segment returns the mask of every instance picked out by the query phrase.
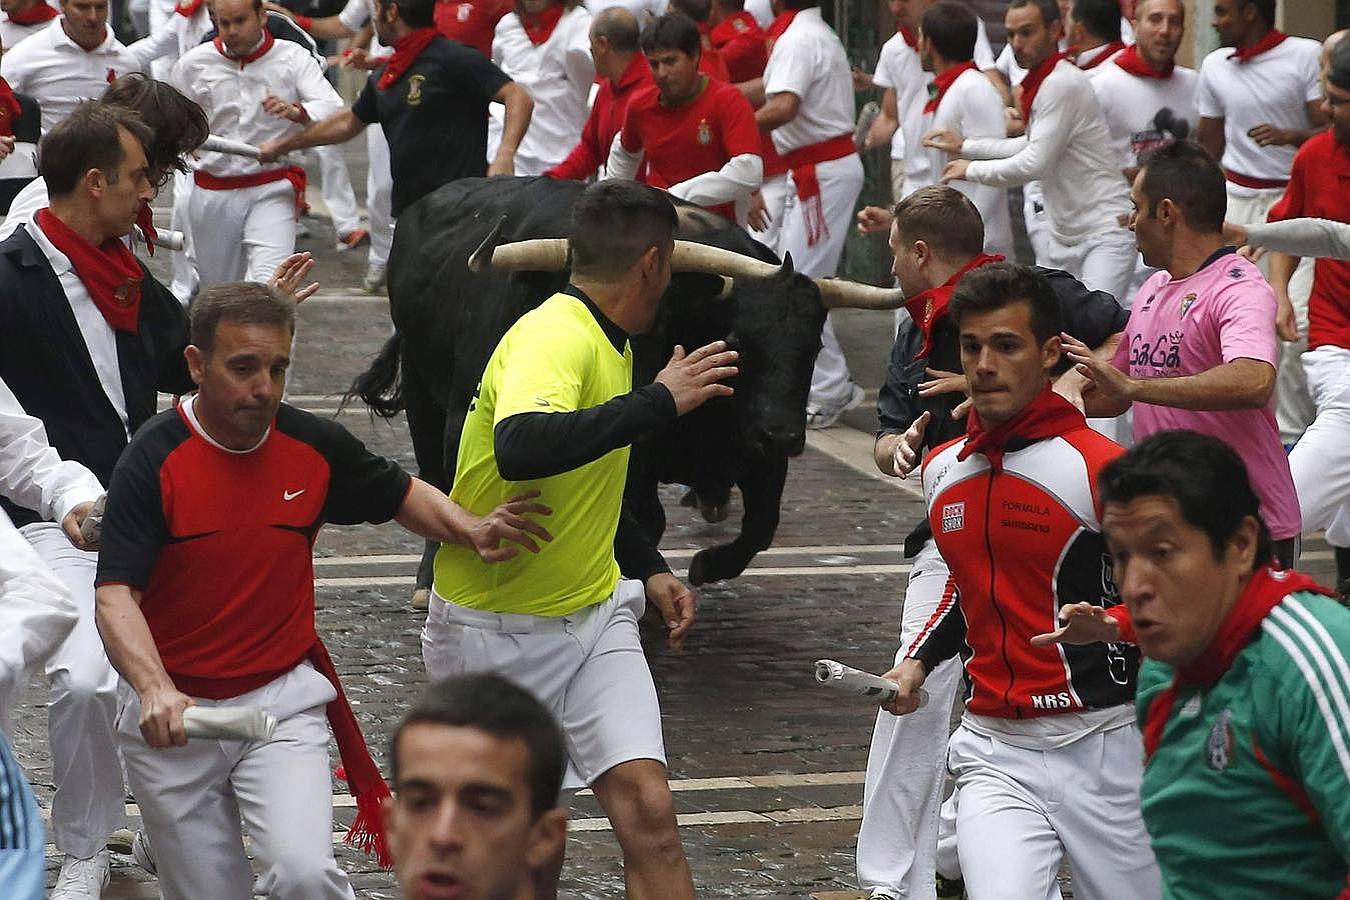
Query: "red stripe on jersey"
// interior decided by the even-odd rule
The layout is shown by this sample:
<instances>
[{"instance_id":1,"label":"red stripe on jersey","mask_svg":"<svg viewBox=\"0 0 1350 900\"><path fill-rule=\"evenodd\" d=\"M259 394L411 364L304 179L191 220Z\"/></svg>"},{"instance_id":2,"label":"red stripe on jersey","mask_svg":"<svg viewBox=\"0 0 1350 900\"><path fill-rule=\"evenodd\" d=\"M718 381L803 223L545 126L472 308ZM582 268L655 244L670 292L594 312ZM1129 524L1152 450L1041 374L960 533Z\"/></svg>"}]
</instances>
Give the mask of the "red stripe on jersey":
<instances>
[{"instance_id":1,"label":"red stripe on jersey","mask_svg":"<svg viewBox=\"0 0 1350 900\"><path fill-rule=\"evenodd\" d=\"M1287 795L1297 808L1305 814L1313 825L1320 825L1320 815L1310 798L1299 783L1281 771L1270 761L1261 748L1254 732L1251 741L1256 760L1264 768L1278 788Z\"/></svg>"}]
</instances>

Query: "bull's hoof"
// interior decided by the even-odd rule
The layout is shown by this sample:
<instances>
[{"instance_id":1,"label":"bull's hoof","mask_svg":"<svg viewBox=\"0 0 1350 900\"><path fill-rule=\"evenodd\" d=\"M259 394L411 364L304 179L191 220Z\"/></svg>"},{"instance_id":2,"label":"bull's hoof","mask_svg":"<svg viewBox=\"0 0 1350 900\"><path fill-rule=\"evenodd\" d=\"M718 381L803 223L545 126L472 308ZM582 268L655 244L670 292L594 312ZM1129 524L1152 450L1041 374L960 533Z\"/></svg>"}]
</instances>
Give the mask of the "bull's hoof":
<instances>
[{"instance_id":1,"label":"bull's hoof","mask_svg":"<svg viewBox=\"0 0 1350 900\"><path fill-rule=\"evenodd\" d=\"M742 560L739 556L723 547L711 547L698 552L691 561L688 577L692 585L701 585L736 578L743 572L749 560Z\"/></svg>"},{"instance_id":2,"label":"bull's hoof","mask_svg":"<svg viewBox=\"0 0 1350 900\"><path fill-rule=\"evenodd\" d=\"M729 511L729 504L704 504L700 503L699 508L700 512L705 522L715 524L723 522L727 519Z\"/></svg>"},{"instance_id":3,"label":"bull's hoof","mask_svg":"<svg viewBox=\"0 0 1350 900\"><path fill-rule=\"evenodd\" d=\"M700 501L696 491L692 488L688 488L680 500L680 506L687 508L695 508L700 506Z\"/></svg>"},{"instance_id":4,"label":"bull's hoof","mask_svg":"<svg viewBox=\"0 0 1350 900\"><path fill-rule=\"evenodd\" d=\"M419 611L428 611L431 592L429 588L418 588L412 594L410 600L410 605L412 609Z\"/></svg>"}]
</instances>

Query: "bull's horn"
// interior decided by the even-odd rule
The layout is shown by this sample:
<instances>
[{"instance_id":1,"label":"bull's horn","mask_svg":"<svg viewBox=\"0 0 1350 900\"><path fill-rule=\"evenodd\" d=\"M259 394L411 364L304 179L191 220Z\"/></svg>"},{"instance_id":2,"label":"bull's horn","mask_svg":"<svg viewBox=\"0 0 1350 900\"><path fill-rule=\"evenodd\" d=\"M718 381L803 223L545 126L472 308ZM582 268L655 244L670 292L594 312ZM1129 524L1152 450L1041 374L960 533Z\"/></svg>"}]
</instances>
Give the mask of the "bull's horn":
<instances>
[{"instance_id":1,"label":"bull's horn","mask_svg":"<svg viewBox=\"0 0 1350 900\"><path fill-rule=\"evenodd\" d=\"M679 272L698 272L735 277L770 277L779 271L779 266L732 251L690 241L677 240L671 260L672 270Z\"/></svg>"},{"instance_id":2,"label":"bull's horn","mask_svg":"<svg viewBox=\"0 0 1350 900\"><path fill-rule=\"evenodd\" d=\"M507 217L503 215L497 220L484 239L470 256L467 262L469 270L478 273L491 265L491 256L498 243Z\"/></svg>"},{"instance_id":3,"label":"bull's horn","mask_svg":"<svg viewBox=\"0 0 1350 900\"><path fill-rule=\"evenodd\" d=\"M472 271L480 272L490 268L501 270L547 271L564 271L568 266L568 243L566 239L541 239L513 242L496 246L494 239L497 229L492 233L470 257L467 265Z\"/></svg>"},{"instance_id":4,"label":"bull's horn","mask_svg":"<svg viewBox=\"0 0 1350 900\"><path fill-rule=\"evenodd\" d=\"M900 288L885 289L842 279L819 278L814 280L820 291L823 305L828 309L835 308L852 308L859 309L892 310L900 307L904 302L904 294Z\"/></svg>"}]
</instances>

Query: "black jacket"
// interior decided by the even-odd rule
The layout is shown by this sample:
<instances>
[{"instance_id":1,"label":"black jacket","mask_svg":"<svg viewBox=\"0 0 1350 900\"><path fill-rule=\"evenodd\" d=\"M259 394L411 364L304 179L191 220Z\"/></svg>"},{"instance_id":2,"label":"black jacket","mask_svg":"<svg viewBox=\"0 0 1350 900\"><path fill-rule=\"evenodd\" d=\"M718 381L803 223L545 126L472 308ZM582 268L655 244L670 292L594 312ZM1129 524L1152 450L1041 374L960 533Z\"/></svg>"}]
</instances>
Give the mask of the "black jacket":
<instances>
[{"instance_id":1,"label":"black jacket","mask_svg":"<svg viewBox=\"0 0 1350 900\"><path fill-rule=\"evenodd\" d=\"M0 375L27 413L43 420L49 441L64 459L76 460L87 467L107 486L115 463L128 441L120 416L104 392L88 350L60 282L43 253L24 227L17 230L0 245ZM138 334L116 331L116 344L130 430L132 434L156 412L157 392L182 393L193 387L182 352L188 341L187 313L168 289L156 281L143 267ZM0 498L4 511L20 526L40 520L38 515Z\"/></svg>"},{"instance_id":2,"label":"black jacket","mask_svg":"<svg viewBox=\"0 0 1350 900\"><path fill-rule=\"evenodd\" d=\"M917 357L924 341L922 333L911 319L906 318L900 326L888 363L885 382L880 389L877 404L880 427L876 436L902 433L925 411L931 412L931 420L925 431L923 453L964 434L966 430L966 418L953 419L952 412L966 397L961 393L950 393L924 399L918 395L918 384L931 379L926 368L959 373L961 368L957 328L944 316L934 326L929 357ZM1112 335L1123 330L1129 315L1109 292L1090 290L1067 272L1039 267L1032 268L1049 281L1059 301L1063 325L1067 332L1092 347L1097 347ZM913 557L932 534L925 518L905 539L906 557ZM1067 361L1061 361L1060 371L1067 370Z\"/></svg>"}]
</instances>

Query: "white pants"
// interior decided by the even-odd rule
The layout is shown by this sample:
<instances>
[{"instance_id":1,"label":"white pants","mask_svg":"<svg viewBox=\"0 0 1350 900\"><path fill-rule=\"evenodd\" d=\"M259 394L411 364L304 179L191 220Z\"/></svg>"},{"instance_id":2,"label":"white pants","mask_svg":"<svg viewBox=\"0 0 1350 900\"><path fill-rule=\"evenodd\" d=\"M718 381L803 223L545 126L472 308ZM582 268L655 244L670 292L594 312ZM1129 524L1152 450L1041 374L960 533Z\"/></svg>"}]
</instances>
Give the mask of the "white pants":
<instances>
[{"instance_id":1,"label":"white pants","mask_svg":"<svg viewBox=\"0 0 1350 900\"><path fill-rule=\"evenodd\" d=\"M352 186L347 164L341 146L333 145L322 145L313 148L319 165L323 198L338 237L341 238L362 227L356 199Z\"/></svg>"},{"instance_id":2,"label":"white pants","mask_svg":"<svg viewBox=\"0 0 1350 900\"><path fill-rule=\"evenodd\" d=\"M1054 268L1050 261L1056 243L1052 235L1047 214L1045 213L1043 195L1039 181L1033 181L1023 185L1023 214L1025 226L1036 264L1045 267Z\"/></svg>"},{"instance_id":3,"label":"white pants","mask_svg":"<svg viewBox=\"0 0 1350 900\"><path fill-rule=\"evenodd\" d=\"M190 192L188 208L201 287L242 280L267 282L281 262L294 251L296 228L294 189L289 181L282 180L258 186L223 190L207 190L196 184Z\"/></svg>"},{"instance_id":4,"label":"white pants","mask_svg":"<svg viewBox=\"0 0 1350 900\"><path fill-rule=\"evenodd\" d=\"M1289 460L1305 532L1326 528L1326 541L1334 547L1350 547L1350 349L1324 346L1303 354L1302 363L1317 410L1316 418L1290 453Z\"/></svg>"},{"instance_id":5,"label":"white pants","mask_svg":"<svg viewBox=\"0 0 1350 900\"><path fill-rule=\"evenodd\" d=\"M1123 227L1089 235L1069 246L1055 239L1048 249L1048 267L1065 270L1077 278L1089 289L1108 292L1123 305L1130 303L1129 287L1134 274L1138 253L1133 233Z\"/></svg>"},{"instance_id":6,"label":"white pants","mask_svg":"<svg viewBox=\"0 0 1350 900\"><path fill-rule=\"evenodd\" d=\"M163 900L252 900L254 879L241 836L241 819L252 840L252 852L260 864L260 890L273 900L350 900L354 895L347 876L337 864L333 850L332 783L328 752L329 731L324 706L337 695L330 683L306 662L261 688L224 701L196 700L200 706L260 705L279 720L273 739L263 742L192 740L182 747L151 749L143 740L138 725L140 706L134 690L122 684L118 731L130 781L155 857Z\"/></svg>"},{"instance_id":7,"label":"white pants","mask_svg":"<svg viewBox=\"0 0 1350 900\"><path fill-rule=\"evenodd\" d=\"M939 813L942 789L946 776L945 751L950 733L951 710L962 681L960 659L954 657L935 668L924 682L930 700L925 707L900 718L884 710L879 711L869 751L864 789L863 816L858 838L856 862L859 885L865 891L879 889L892 896L915 900L932 900L935 896L935 873L940 834ZM897 665L929 619L940 601L950 572L931 538L916 557L905 590ZM947 864L942 869L944 875L955 876L960 867Z\"/></svg>"},{"instance_id":8,"label":"white pants","mask_svg":"<svg viewBox=\"0 0 1350 900\"><path fill-rule=\"evenodd\" d=\"M57 523L33 523L20 530L37 553L67 587L79 613L74 628L45 664L51 690L48 718L55 793L52 803L52 828L56 847L77 858L88 858L105 846L109 832L118 827L124 814L125 794L114 729L117 706L117 676L108 659L95 620L94 580L98 554L75 549Z\"/></svg>"},{"instance_id":9,"label":"white pants","mask_svg":"<svg viewBox=\"0 0 1350 900\"><path fill-rule=\"evenodd\" d=\"M640 581L621 580L609 599L566 616L558 617L492 613L449 604L433 592L422 636L424 663L432 681L455 675L485 672L500 674L528 690L553 711L563 729L569 762L563 788L572 790L590 784L617 764L645 758L666 762L657 695L640 642L637 621L645 607L645 591Z\"/></svg>"},{"instance_id":10,"label":"white pants","mask_svg":"<svg viewBox=\"0 0 1350 900\"><path fill-rule=\"evenodd\" d=\"M780 255L791 254L795 270L810 277L832 277L836 274L847 236L853 225L855 205L864 179L863 165L856 154L818 164L815 168L820 190L820 199L824 225L822 232L812 244L806 215L815 201L801 202L791 172L787 177L789 188L782 219ZM851 391L851 374L828 317L822 332L822 347L815 364L809 398L810 402L820 405L834 405L848 399Z\"/></svg>"},{"instance_id":11,"label":"white pants","mask_svg":"<svg viewBox=\"0 0 1350 900\"><path fill-rule=\"evenodd\" d=\"M368 266L386 266L393 238L394 220L391 212L392 184L389 147L382 127L373 126L365 128L368 156L367 189L367 210L370 234Z\"/></svg>"},{"instance_id":12,"label":"white pants","mask_svg":"<svg viewBox=\"0 0 1350 900\"><path fill-rule=\"evenodd\" d=\"M1288 292L1302 338L1295 342L1280 342L1281 352L1276 385L1276 417L1282 441L1287 444L1296 442L1312 422L1317 412L1299 359L1307 348L1307 306L1313 280L1313 259L1303 259L1291 277ZM1269 211L1283 196L1284 188L1253 190L1227 183L1227 220L1239 224L1266 221ZM1256 263L1263 273L1269 278L1269 255Z\"/></svg>"},{"instance_id":13,"label":"white pants","mask_svg":"<svg viewBox=\"0 0 1350 900\"><path fill-rule=\"evenodd\" d=\"M973 732L962 724L952 736L947 760L958 785L957 833L962 872L969 900L1038 900L1061 897L1055 876L1066 855L1073 874L1074 897L1078 900L1160 900L1160 876L1140 812L1143 748L1138 729L1131 725L1087 736L1065 747L1044 751L1023 749Z\"/></svg>"},{"instance_id":14,"label":"white pants","mask_svg":"<svg viewBox=\"0 0 1350 900\"><path fill-rule=\"evenodd\" d=\"M198 290L199 280L189 212L190 194L194 186L192 173L175 172L173 178L173 201L170 224L171 229L182 232L184 236L184 249L172 252L172 274L171 292L186 307Z\"/></svg>"},{"instance_id":15,"label":"white pants","mask_svg":"<svg viewBox=\"0 0 1350 900\"><path fill-rule=\"evenodd\" d=\"M781 240L783 219L789 190L786 175L778 175L764 180L760 188L768 219L768 225L765 231L761 232L750 231L751 236L772 250L781 257Z\"/></svg>"}]
</instances>

